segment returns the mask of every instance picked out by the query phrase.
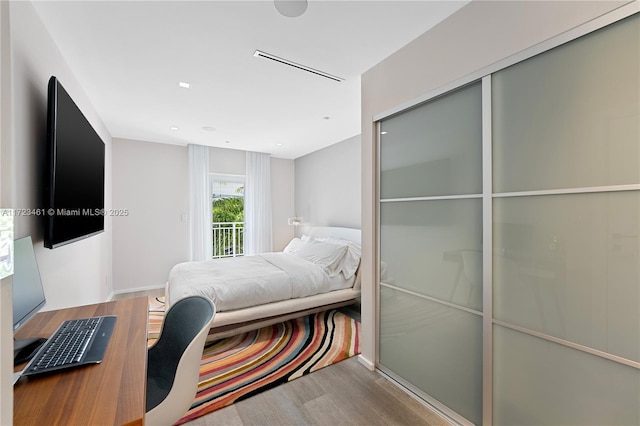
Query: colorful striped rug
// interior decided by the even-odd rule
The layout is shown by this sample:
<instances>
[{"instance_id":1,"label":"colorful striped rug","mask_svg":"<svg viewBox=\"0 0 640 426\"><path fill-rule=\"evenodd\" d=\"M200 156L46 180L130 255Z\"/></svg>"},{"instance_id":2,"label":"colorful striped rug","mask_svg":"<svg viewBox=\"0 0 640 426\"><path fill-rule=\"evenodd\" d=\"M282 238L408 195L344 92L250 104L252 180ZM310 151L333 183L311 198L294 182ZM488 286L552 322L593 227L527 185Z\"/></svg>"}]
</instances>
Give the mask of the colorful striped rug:
<instances>
[{"instance_id":1,"label":"colorful striped rug","mask_svg":"<svg viewBox=\"0 0 640 426\"><path fill-rule=\"evenodd\" d=\"M150 346L156 341L159 336L162 324L164 318L165 306L162 298L157 298L149 297L148 334L148 346Z\"/></svg>"},{"instance_id":2,"label":"colorful striped rug","mask_svg":"<svg viewBox=\"0 0 640 426\"><path fill-rule=\"evenodd\" d=\"M216 341L205 347L200 370L200 381L194 403L188 412L177 424L186 422L317 370L355 355L359 353L359 323L335 309L315 314ZM150 341L156 338L160 329L162 320L161 302L150 299Z\"/></svg>"}]
</instances>

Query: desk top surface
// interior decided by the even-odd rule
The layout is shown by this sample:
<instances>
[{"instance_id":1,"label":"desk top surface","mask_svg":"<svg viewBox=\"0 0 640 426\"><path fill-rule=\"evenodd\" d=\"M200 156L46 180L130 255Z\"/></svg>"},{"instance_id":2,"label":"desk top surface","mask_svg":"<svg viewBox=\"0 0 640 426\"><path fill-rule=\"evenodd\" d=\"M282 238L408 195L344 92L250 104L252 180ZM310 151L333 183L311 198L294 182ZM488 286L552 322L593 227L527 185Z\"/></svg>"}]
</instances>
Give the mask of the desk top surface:
<instances>
[{"instance_id":1,"label":"desk top surface","mask_svg":"<svg viewBox=\"0 0 640 426\"><path fill-rule=\"evenodd\" d=\"M49 337L64 320L104 315L117 315L117 321L101 364L84 366L42 376L23 377L14 387L14 425L27 424L75 424L92 425L107 424L111 425L142 424L145 412L145 403L147 348L148 302L146 296L97 304L39 313L33 318L16 334L16 338L39 337Z\"/></svg>"}]
</instances>

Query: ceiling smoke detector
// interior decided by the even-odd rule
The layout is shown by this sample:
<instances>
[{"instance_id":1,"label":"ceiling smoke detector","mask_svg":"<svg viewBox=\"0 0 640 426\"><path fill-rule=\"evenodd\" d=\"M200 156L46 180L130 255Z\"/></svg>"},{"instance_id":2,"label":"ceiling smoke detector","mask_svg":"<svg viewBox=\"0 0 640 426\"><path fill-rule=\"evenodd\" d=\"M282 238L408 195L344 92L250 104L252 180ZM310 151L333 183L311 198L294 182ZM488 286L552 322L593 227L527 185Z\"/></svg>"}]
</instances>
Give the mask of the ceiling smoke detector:
<instances>
[{"instance_id":1,"label":"ceiling smoke detector","mask_svg":"<svg viewBox=\"0 0 640 426\"><path fill-rule=\"evenodd\" d=\"M274 0L274 5L277 11L283 16L292 18L301 16L305 12L307 8L308 4L307 0Z\"/></svg>"}]
</instances>

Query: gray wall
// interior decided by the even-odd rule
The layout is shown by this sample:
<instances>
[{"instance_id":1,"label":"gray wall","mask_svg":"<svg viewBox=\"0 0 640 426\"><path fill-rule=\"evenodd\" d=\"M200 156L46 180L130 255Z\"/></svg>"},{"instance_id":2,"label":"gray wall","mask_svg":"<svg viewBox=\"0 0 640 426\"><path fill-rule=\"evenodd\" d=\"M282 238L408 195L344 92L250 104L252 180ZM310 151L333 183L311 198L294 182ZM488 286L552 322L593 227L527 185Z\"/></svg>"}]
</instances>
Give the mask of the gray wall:
<instances>
[{"instance_id":1,"label":"gray wall","mask_svg":"<svg viewBox=\"0 0 640 426\"><path fill-rule=\"evenodd\" d=\"M361 147L361 141L360 136L356 136L307 155L295 159L295 215L303 217L303 223L297 234L306 233L311 226L339 226L360 228L361 222L361 159L360 155Z\"/></svg>"},{"instance_id":2,"label":"gray wall","mask_svg":"<svg viewBox=\"0 0 640 426\"><path fill-rule=\"evenodd\" d=\"M114 208L129 210L129 216L113 217L113 248L114 292L127 292L164 286L171 268L175 264L189 260L189 243L188 152L187 147L121 139L113 139L113 180ZM293 216L293 160L271 158L273 236L274 250L281 250L293 236L293 228L286 225L288 217ZM210 149L210 172L215 173L245 175L245 151L215 148Z\"/></svg>"}]
</instances>

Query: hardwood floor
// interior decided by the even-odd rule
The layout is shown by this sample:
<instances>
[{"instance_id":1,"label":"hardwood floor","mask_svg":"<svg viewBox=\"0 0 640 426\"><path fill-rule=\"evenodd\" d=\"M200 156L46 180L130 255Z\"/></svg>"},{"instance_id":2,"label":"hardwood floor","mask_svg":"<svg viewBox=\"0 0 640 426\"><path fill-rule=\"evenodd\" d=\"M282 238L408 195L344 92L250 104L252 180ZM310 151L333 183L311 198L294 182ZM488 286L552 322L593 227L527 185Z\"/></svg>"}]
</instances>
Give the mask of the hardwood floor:
<instances>
[{"instance_id":1,"label":"hardwood floor","mask_svg":"<svg viewBox=\"0 0 640 426\"><path fill-rule=\"evenodd\" d=\"M371 372L360 363L356 356L348 359L269 390L187 423L191 426L235 425L239 426L252 425L317 425L321 426L350 425L423 425L442 426L451 424L404 392L377 372ZM163 290L115 295L114 299L146 295L151 296L163 295Z\"/></svg>"},{"instance_id":2,"label":"hardwood floor","mask_svg":"<svg viewBox=\"0 0 640 426\"><path fill-rule=\"evenodd\" d=\"M328 425L450 425L446 421L402 391L379 374L368 370L354 357L315 372L194 420L188 424L192 426L235 425Z\"/></svg>"}]
</instances>

